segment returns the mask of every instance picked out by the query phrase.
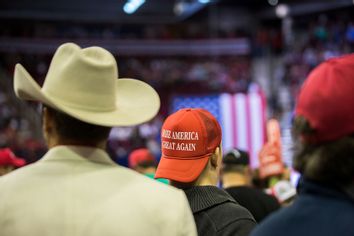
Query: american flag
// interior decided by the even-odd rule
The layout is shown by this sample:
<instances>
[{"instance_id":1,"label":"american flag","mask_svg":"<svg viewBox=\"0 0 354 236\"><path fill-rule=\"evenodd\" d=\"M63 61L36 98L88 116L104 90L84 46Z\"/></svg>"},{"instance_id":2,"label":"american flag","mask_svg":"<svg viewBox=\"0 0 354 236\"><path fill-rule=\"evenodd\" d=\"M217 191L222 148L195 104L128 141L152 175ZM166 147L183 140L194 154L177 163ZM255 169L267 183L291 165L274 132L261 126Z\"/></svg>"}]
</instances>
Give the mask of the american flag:
<instances>
[{"instance_id":1,"label":"american flag","mask_svg":"<svg viewBox=\"0 0 354 236\"><path fill-rule=\"evenodd\" d=\"M202 108L207 110L215 116L221 125L223 134L222 133L224 154L234 147L248 151L250 155L250 162L252 167L258 167L258 154L264 143L266 138L265 113L266 105L264 97L261 92L253 92L246 94L241 93L233 94L224 94L200 96L190 96L178 95L173 98L171 110L174 112L180 109L189 107L192 108Z\"/></svg>"}]
</instances>

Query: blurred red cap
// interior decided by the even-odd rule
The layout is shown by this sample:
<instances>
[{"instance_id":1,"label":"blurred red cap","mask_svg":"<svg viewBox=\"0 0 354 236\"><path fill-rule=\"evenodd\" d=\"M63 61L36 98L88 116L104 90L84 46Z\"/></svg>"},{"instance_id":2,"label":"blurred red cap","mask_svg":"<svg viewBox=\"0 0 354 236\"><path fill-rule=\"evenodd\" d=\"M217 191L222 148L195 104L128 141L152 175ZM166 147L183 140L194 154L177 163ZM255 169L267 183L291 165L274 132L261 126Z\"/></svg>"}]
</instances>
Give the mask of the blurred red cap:
<instances>
[{"instance_id":1,"label":"blurred red cap","mask_svg":"<svg viewBox=\"0 0 354 236\"><path fill-rule=\"evenodd\" d=\"M304 140L314 143L319 143L327 141L332 141L354 133L354 54L331 59L324 62L314 69L310 74L304 83L299 95L296 110L296 116L303 116L309 122L311 127L317 131L312 135L304 136Z\"/></svg>"},{"instance_id":2,"label":"blurred red cap","mask_svg":"<svg viewBox=\"0 0 354 236\"><path fill-rule=\"evenodd\" d=\"M27 162L23 159L15 156L15 155L11 150L10 148L3 148L5 149L0 149L0 166L7 166L21 167L25 165L26 163Z\"/></svg>"},{"instance_id":3,"label":"blurred red cap","mask_svg":"<svg viewBox=\"0 0 354 236\"><path fill-rule=\"evenodd\" d=\"M154 157L149 150L145 148L140 148L142 149L137 149L130 153L128 160L128 164L130 168L135 168L138 164L144 162L155 162L155 158Z\"/></svg>"}]
</instances>

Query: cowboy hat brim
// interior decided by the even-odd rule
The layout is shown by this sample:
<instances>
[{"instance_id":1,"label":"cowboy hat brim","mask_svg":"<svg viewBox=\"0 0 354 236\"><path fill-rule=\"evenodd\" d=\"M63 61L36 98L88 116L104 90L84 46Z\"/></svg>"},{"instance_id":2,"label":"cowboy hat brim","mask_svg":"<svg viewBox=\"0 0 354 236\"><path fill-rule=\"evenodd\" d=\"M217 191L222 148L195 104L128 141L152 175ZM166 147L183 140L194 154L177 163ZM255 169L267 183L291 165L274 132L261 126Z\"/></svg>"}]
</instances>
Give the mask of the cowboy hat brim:
<instances>
[{"instance_id":1,"label":"cowboy hat brim","mask_svg":"<svg viewBox=\"0 0 354 236\"><path fill-rule=\"evenodd\" d=\"M116 126L128 126L140 124L150 120L158 113L160 106L160 101L159 96L155 90L151 86L144 82L133 79L117 79L116 84L116 109L112 111L101 111L85 110L65 104L61 101L45 94L37 83L21 64L17 64L15 68L14 79L14 89L17 97L24 100L38 101L48 106L61 111L73 117L85 122L92 124L111 127Z\"/></svg>"}]
</instances>

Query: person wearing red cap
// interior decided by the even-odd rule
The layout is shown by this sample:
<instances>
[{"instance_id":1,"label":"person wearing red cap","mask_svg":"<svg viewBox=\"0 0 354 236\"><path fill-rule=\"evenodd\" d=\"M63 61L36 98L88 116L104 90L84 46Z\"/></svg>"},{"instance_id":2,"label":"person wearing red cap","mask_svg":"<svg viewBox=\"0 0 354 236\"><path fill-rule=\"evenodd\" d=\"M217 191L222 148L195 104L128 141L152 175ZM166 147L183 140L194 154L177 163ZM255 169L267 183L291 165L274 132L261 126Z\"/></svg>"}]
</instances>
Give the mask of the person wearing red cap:
<instances>
[{"instance_id":1,"label":"person wearing red cap","mask_svg":"<svg viewBox=\"0 0 354 236\"><path fill-rule=\"evenodd\" d=\"M221 146L221 128L218 122L212 114L203 109L196 109L187 108L178 111L167 118L162 127L161 135L162 155L156 173L155 178L164 178L169 179L172 185L185 191L187 197L192 210L197 227L198 235L206 236L211 235L248 235L256 224L254 219L248 210L239 205L230 195L223 190L216 187L218 181L221 164L222 155Z\"/></svg>"},{"instance_id":2,"label":"person wearing red cap","mask_svg":"<svg viewBox=\"0 0 354 236\"><path fill-rule=\"evenodd\" d=\"M293 128L296 144L296 151L294 157L294 168L300 172L302 176L298 184L298 195L292 205L281 210L265 220L252 232L252 236L276 236L285 235L289 236L310 235L333 236L333 235L354 236L354 121L354 53L325 61L311 72L301 88L296 107Z\"/></svg>"},{"instance_id":3,"label":"person wearing red cap","mask_svg":"<svg viewBox=\"0 0 354 236\"><path fill-rule=\"evenodd\" d=\"M157 165L156 160L152 153L146 148L141 148L135 150L131 152L128 158L128 164L130 168L150 178L154 179L155 174ZM159 178L158 181L162 183L166 184L170 183L165 179Z\"/></svg>"},{"instance_id":4,"label":"person wearing red cap","mask_svg":"<svg viewBox=\"0 0 354 236\"><path fill-rule=\"evenodd\" d=\"M5 149L0 149L0 176L4 175L11 172L15 169L24 166L26 163L27 162L23 159L15 156L15 155L11 150L10 148L3 148Z\"/></svg>"}]
</instances>

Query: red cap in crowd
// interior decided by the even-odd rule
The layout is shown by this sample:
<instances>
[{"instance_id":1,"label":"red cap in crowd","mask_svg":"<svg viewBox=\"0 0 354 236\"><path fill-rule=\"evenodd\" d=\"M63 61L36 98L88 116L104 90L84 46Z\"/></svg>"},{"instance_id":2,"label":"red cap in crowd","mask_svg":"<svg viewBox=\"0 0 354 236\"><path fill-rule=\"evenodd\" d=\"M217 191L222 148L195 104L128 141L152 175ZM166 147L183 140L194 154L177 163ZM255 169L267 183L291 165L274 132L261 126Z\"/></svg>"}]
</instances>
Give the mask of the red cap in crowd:
<instances>
[{"instance_id":1,"label":"red cap in crowd","mask_svg":"<svg viewBox=\"0 0 354 236\"><path fill-rule=\"evenodd\" d=\"M26 163L27 162L23 159L15 156L15 155L11 150L10 148L3 148L5 149L0 149L0 166L8 166L21 167L25 165Z\"/></svg>"},{"instance_id":2,"label":"red cap in crowd","mask_svg":"<svg viewBox=\"0 0 354 236\"><path fill-rule=\"evenodd\" d=\"M304 137L308 142L317 143L335 140L344 136L349 135L354 133L354 54L348 55L328 60L321 64L312 71L304 83L299 95L296 110L296 116L302 116L308 120L311 126L316 131L313 135Z\"/></svg>"},{"instance_id":3,"label":"red cap in crowd","mask_svg":"<svg viewBox=\"0 0 354 236\"><path fill-rule=\"evenodd\" d=\"M221 127L213 115L204 109L189 109L182 109L171 115L166 119L162 127L161 134L162 156L155 175L155 178L164 178L180 182L188 183L193 181L201 174L209 159L209 157L221 143Z\"/></svg>"},{"instance_id":4,"label":"red cap in crowd","mask_svg":"<svg viewBox=\"0 0 354 236\"><path fill-rule=\"evenodd\" d=\"M146 162L155 162L155 158L154 157L149 150L145 148L140 148L142 149L137 149L130 153L128 160L128 163L130 168L134 168L141 163Z\"/></svg>"}]
</instances>

